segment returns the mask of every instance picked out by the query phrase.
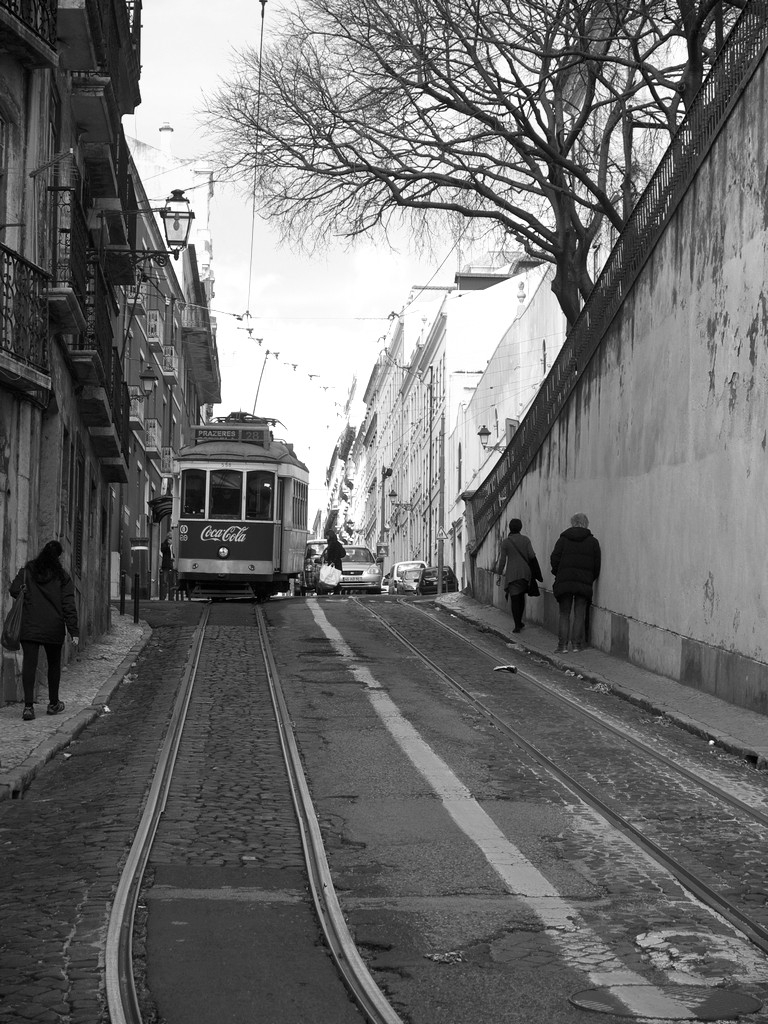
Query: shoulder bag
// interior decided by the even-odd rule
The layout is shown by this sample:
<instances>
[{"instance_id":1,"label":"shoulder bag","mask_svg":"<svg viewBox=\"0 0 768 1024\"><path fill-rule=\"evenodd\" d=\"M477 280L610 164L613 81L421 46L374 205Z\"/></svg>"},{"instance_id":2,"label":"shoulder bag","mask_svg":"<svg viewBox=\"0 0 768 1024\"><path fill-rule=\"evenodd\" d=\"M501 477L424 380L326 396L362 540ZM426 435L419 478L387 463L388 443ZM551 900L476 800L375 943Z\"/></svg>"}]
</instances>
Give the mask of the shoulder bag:
<instances>
[{"instance_id":1,"label":"shoulder bag","mask_svg":"<svg viewBox=\"0 0 768 1024\"><path fill-rule=\"evenodd\" d=\"M5 650L16 651L20 649L20 639L22 620L24 595L26 588L26 568L24 574L24 581L21 591L15 599L12 607L5 618L0 643Z\"/></svg>"}]
</instances>

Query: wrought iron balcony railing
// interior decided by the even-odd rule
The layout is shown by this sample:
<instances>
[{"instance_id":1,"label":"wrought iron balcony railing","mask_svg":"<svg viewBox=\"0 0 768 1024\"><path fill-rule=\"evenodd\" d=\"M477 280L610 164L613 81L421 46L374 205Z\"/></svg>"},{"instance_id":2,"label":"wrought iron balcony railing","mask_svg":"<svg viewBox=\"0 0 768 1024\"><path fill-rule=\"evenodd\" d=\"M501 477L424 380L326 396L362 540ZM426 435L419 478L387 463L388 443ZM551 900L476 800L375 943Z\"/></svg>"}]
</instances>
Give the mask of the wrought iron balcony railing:
<instances>
[{"instance_id":1,"label":"wrought iron balcony railing","mask_svg":"<svg viewBox=\"0 0 768 1024\"><path fill-rule=\"evenodd\" d=\"M12 15L24 28L32 33L39 40L55 51L57 36L57 0L0 0L0 9Z\"/></svg>"},{"instance_id":2,"label":"wrought iron balcony railing","mask_svg":"<svg viewBox=\"0 0 768 1024\"><path fill-rule=\"evenodd\" d=\"M81 200L81 185L76 168L71 168L69 174L62 174L57 177L57 183L47 189L53 198L51 210L51 273L49 301L52 316L65 328L82 330L85 324L88 286L87 257L87 228Z\"/></svg>"},{"instance_id":3,"label":"wrought iron balcony railing","mask_svg":"<svg viewBox=\"0 0 768 1024\"><path fill-rule=\"evenodd\" d=\"M109 293L100 265L90 260L87 264L86 325L85 331L73 336L70 351L78 378L81 383L110 388L112 377L113 347L113 330L109 307Z\"/></svg>"},{"instance_id":4,"label":"wrought iron balcony railing","mask_svg":"<svg viewBox=\"0 0 768 1024\"><path fill-rule=\"evenodd\" d=\"M161 447L161 423L155 418L146 418L144 428L144 436L145 448L148 454L159 454Z\"/></svg>"},{"instance_id":5,"label":"wrought iron balcony railing","mask_svg":"<svg viewBox=\"0 0 768 1024\"><path fill-rule=\"evenodd\" d=\"M118 436L121 453L127 465L129 461L130 415L130 394L124 379L122 367L118 358L112 358L111 386L111 401L114 427Z\"/></svg>"},{"instance_id":6,"label":"wrought iron balcony railing","mask_svg":"<svg viewBox=\"0 0 768 1024\"><path fill-rule=\"evenodd\" d=\"M9 354L16 361L46 375L49 373L49 357L47 341L46 272L0 242L0 350Z\"/></svg>"}]
</instances>

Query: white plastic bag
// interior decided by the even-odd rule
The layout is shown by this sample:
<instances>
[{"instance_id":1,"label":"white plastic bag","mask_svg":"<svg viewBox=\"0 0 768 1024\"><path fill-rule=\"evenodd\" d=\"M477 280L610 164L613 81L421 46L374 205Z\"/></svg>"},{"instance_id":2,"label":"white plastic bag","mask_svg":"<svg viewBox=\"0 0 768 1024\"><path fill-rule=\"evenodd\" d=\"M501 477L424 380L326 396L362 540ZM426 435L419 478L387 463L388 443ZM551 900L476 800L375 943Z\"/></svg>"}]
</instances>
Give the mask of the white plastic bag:
<instances>
[{"instance_id":1,"label":"white plastic bag","mask_svg":"<svg viewBox=\"0 0 768 1024\"><path fill-rule=\"evenodd\" d=\"M319 577L319 582L324 586L330 588L335 588L340 582L342 578L342 572L330 564L326 564L321 567Z\"/></svg>"}]
</instances>

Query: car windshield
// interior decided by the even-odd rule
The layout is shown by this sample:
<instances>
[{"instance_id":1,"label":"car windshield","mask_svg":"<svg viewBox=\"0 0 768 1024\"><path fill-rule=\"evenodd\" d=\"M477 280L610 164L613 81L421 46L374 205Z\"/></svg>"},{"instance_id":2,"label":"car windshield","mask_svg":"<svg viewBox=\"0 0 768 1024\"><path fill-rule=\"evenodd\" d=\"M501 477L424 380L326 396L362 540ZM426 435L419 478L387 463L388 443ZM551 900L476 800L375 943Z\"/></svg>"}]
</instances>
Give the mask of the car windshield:
<instances>
[{"instance_id":1,"label":"car windshield","mask_svg":"<svg viewBox=\"0 0 768 1024\"><path fill-rule=\"evenodd\" d=\"M420 575L420 569L412 569L404 571L403 575L403 579L417 579Z\"/></svg>"},{"instance_id":2,"label":"car windshield","mask_svg":"<svg viewBox=\"0 0 768 1024\"><path fill-rule=\"evenodd\" d=\"M346 547L346 553L343 559L346 562L362 562L369 563L376 562L370 550L364 547Z\"/></svg>"}]
</instances>

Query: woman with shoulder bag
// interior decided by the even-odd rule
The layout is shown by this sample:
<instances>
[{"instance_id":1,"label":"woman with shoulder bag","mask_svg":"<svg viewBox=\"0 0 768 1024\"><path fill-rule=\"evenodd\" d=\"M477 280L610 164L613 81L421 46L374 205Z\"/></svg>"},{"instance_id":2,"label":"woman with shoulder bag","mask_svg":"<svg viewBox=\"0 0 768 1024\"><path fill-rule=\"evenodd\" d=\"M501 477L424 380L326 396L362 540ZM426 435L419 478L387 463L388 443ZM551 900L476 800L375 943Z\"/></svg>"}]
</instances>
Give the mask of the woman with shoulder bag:
<instances>
[{"instance_id":1,"label":"woman with shoulder bag","mask_svg":"<svg viewBox=\"0 0 768 1024\"><path fill-rule=\"evenodd\" d=\"M509 534L502 542L495 569L499 577L504 573L505 585L505 595L509 600L515 625L512 632L519 633L524 627L523 617L526 595L537 596L538 592L535 581L542 581L543 577L535 554L530 539L521 533L522 521L515 518L509 522Z\"/></svg>"},{"instance_id":2,"label":"woman with shoulder bag","mask_svg":"<svg viewBox=\"0 0 768 1024\"><path fill-rule=\"evenodd\" d=\"M59 698L62 647L68 630L74 646L79 645L79 626L72 579L62 566L59 559L63 551L61 544L55 540L47 542L37 557L20 570L10 586L10 593L15 599L24 588L21 634L21 646L23 654L22 678L24 693L23 721L34 720L34 691L40 645L45 648L47 661L48 701L47 714L54 715L64 710L65 705Z\"/></svg>"}]
</instances>

